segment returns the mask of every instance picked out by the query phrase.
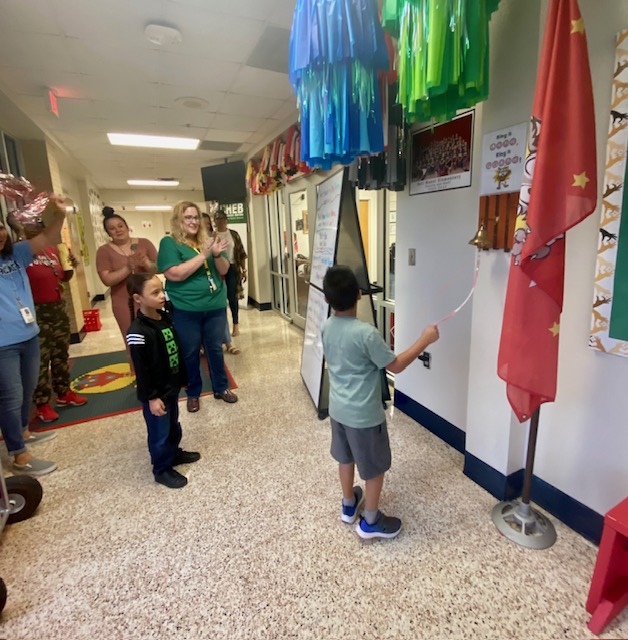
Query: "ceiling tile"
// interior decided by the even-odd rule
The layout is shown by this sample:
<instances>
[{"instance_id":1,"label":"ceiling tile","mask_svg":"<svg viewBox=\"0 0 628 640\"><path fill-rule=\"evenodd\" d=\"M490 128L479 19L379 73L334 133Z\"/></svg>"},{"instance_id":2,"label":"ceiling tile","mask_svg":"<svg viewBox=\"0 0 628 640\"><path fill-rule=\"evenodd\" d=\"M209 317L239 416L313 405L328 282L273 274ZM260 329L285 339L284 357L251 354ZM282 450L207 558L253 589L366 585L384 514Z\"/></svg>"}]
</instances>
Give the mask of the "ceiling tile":
<instances>
[{"instance_id":1,"label":"ceiling tile","mask_svg":"<svg viewBox=\"0 0 628 640\"><path fill-rule=\"evenodd\" d=\"M216 91L224 91L228 90L241 65L231 62L224 62L216 61L209 64L200 65L188 56L162 51L160 53L159 70L157 76L149 79L160 82L172 83L176 79L177 83L199 86L201 91L209 89Z\"/></svg>"},{"instance_id":2,"label":"ceiling tile","mask_svg":"<svg viewBox=\"0 0 628 640\"><path fill-rule=\"evenodd\" d=\"M259 96L255 97L230 93L227 94L221 107L221 112L227 114L237 116L253 116L261 118L266 118L273 117L277 110L283 106L283 102L280 100Z\"/></svg>"},{"instance_id":3,"label":"ceiling tile","mask_svg":"<svg viewBox=\"0 0 628 640\"><path fill-rule=\"evenodd\" d=\"M213 122L213 128L234 130L239 131L256 131L260 125L265 121L261 118L250 117L234 116L222 114L217 114Z\"/></svg>"},{"instance_id":4,"label":"ceiling tile","mask_svg":"<svg viewBox=\"0 0 628 640\"><path fill-rule=\"evenodd\" d=\"M0 9L3 23L11 32L30 32L39 34L58 35L62 35L62 31L59 27L55 14L47 0L30 0L27 2L19 1L7 1L0 3Z\"/></svg>"},{"instance_id":5,"label":"ceiling tile","mask_svg":"<svg viewBox=\"0 0 628 640\"><path fill-rule=\"evenodd\" d=\"M294 95L287 74L258 69L248 66L242 66L233 83L229 90L234 93L274 98L279 99L286 99Z\"/></svg>"},{"instance_id":6,"label":"ceiling tile","mask_svg":"<svg viewBox=\"0 0 628 640\"><path fill-rule=\"evenodd\" d=\"M171 48L171 52L192 57L191 61L201 59L242 63L246 60L255 45L264 31L265 23L261 20L227 14L208 8L208 3L202 8L167 3L165 9L166 23L179 29L182 35L182 42Z\"/></svg>"}]
</instances>

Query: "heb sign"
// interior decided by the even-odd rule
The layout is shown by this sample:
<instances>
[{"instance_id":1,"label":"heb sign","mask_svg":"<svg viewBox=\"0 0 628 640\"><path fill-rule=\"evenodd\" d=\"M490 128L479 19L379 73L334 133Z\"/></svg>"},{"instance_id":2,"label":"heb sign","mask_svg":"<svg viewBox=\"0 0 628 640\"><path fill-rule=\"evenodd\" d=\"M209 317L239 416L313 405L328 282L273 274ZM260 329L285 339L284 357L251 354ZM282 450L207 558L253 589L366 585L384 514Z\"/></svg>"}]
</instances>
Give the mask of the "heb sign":
<instances>
[{"instance_id":1,"label":"heb sign","mask_svg":"<svg viewBox=\"0 0 628 640\"><path fill-rule=\"evenodd\" d=\"M225 211L227 215L228 224L245 223L247 222L247 206L246 202L230 203L228 204L220 202L218 207Z\"/></svg>"}]
</instances>

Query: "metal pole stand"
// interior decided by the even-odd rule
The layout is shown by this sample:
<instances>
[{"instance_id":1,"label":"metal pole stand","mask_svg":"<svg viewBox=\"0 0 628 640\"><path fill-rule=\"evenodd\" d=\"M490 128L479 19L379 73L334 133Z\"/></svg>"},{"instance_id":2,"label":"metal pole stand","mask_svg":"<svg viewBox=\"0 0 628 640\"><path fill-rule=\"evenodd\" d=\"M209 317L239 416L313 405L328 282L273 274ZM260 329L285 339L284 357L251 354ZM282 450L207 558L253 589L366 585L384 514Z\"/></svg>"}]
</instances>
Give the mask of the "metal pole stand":
<instances>
[{"instance_id":1,"label":"metal pole stand","mask_svg":"<svg viewBox=\"0 0 628 640\"><path fill-rule=\"evenodd\" d=\"M504 536L523 547L540 550L551 547L557 539L556 531L551 521L530 505L531 485L539 418L538 408L533 415L531 422L523 489L521 499L501 502L495 506L492 512L492 519L496 527Z\"/></svg>"},{"instance_id":2,"label":"metal pole stand","mask_svg":"<svg viewBox=\"0 0 628 640\"><path fill-rule=\"evenodd\" d=\"M553 524L543 515L528 504L522 502L520 498L509 502L502 502L496 505L492 512L492 519L496 527L504 536L523 547L540 550L551 547L558 538Z\"/></svg>"}]
</instances>

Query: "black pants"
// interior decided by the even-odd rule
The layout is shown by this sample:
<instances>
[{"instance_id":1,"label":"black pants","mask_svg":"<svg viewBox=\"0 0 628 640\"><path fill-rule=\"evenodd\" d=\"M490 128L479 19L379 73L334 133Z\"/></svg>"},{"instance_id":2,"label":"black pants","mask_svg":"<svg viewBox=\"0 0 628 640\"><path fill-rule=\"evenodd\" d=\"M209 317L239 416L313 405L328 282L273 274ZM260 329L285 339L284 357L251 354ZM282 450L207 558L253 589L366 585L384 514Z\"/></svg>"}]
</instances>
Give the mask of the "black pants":
<instances>
[{"instance_id":1,"label":"black pants","mask_svg":"<svg viewBox=\"0 0 628 640\"><path fill-rule=\"evenodd\" d=\"M230 265L229 269L225 276L225 281L227 288L227 294L229 305L231 311L233 324L235 325L239 323L239 305L237 295L237 288L239 279L238 270L235 265L231 264Z\"/></svg>"}]
</instances>

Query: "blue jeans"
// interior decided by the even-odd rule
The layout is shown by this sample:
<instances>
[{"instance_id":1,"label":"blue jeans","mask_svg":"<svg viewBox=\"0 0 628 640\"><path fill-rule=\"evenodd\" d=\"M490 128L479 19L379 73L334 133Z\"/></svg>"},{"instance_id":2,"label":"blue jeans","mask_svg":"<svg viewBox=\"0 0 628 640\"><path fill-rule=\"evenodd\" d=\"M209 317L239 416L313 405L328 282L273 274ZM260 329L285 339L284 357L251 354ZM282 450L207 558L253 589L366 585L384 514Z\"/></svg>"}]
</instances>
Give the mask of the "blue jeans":
<instances>
[{"instance_id":1,"label":"blue jeans","mask_svg":"<svg viewBox=\"0 0 628 640\"><path fill-rule=\"evenodd\" d=\"M154 473L156 475L164 472L172 467L179 449L179 445L182 437L182 430L179 421L178 396L172 399L164 401L165 408L167 413L163 416L155 416L150 412L149 403L143 403L143 412L147 426L148 436L148 446Z\"/></svg>"},{"instance_id":2,"label":"blue jeans","mask_svg":"<svg viewBox=\"0 0 628 640\"><path fill-rule=\"evenodd\" d=\"M229 383L225 369L222 346L225 335L226 313L226 308L205 312L199 312L185 311L174 308L173 313L173 321L181 346L183 357L185 361L188 378L187 396L191 398L198 398L202 390L202 381L200 371L200 349L203 345L207 359L214 393L219 394L223 393L228 389Z\"/></svg>"},{"instance_id":3,"label":"blue jeans","mask_svg":"<svg viewBox=\"0 0 628 640\"><path fill-rule=\"evenodd\" d=\"M0 347L0 427L9 455L14 456L27 451L23 438L23 430L28 426L31 404L39 373L40 355L39 338L36 336L30 340L12 345Z\"/></svg>"},{"instance_id":4,"label":"blue jeans","mask_svg":"<svg viewBox=\"0 0 628 640\"><path fill-rule=\"evenodd\" d=\"M239 278L239 272L235 265L231 264L228 271L225 276L225 282L227 289L228 300L230 309L231 309L232 319L234 325L239 323L239 304L237 296L237 289Z\"/></svg>"}]
</instances>

